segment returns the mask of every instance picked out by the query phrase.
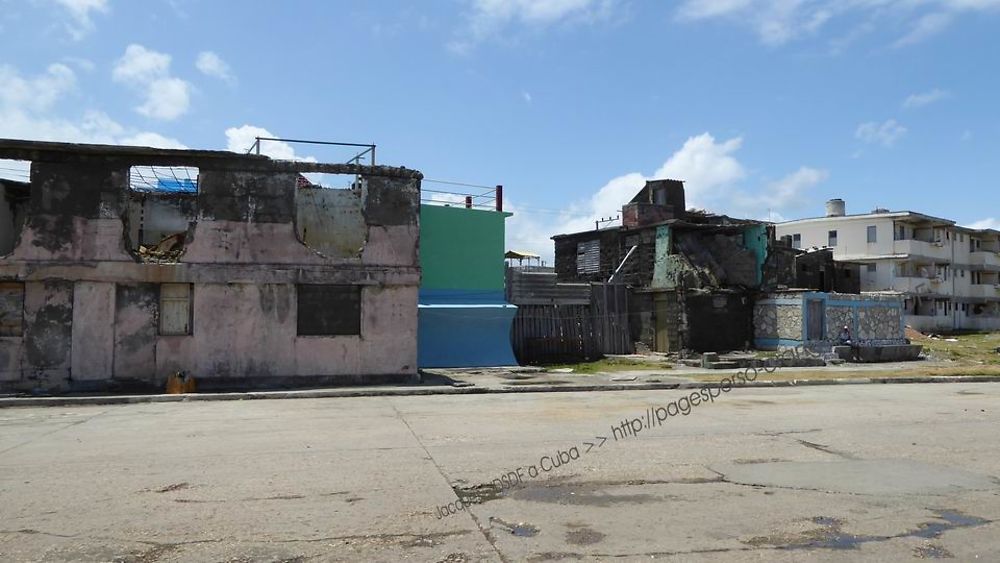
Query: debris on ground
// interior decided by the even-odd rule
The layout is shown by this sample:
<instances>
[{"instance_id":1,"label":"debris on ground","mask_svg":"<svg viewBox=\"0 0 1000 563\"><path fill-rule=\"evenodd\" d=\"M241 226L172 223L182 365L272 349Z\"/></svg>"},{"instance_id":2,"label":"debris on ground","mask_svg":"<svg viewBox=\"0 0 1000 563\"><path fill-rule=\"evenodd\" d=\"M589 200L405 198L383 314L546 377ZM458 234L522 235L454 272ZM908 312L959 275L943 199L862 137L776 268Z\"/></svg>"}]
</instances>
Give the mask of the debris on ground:
<instances>
[{"instance_id":1,"label":"debris on ground","mask_svg":"<svg viewBox=\"0 0 1000 563\"><path fill-rule=\"evenodd\" d=\"M185 233L181 232L165 237L154 245L150 246L144 245L140 245L138 249L138 253L145 262L164 263L170 263L177 262L184 250L185 238Z\"/></svg>"}]
</instances>

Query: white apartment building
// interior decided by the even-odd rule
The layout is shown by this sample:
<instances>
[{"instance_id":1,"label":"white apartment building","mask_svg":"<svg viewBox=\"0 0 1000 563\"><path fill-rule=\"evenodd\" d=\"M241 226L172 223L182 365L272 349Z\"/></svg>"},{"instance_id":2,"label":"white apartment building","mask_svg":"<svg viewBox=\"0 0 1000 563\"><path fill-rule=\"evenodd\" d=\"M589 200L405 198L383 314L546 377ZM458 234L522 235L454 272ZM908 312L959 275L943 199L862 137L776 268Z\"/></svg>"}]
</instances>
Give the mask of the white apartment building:
<instances>
[{"instance_id":1,"label":"white apartment building","mask_svg":"<svg viewBox=\"0 0 1000 563\"><path fill-rule=\"evenodd\" d=\"M861 288L862 292L895 291L905 293L905 323L918 330L941 331L960 329L1000 331L1000 231L989 229L974 229L958 226L953 221L910 211L891 212L882 208L866 214L846 215L844 200L835 199L827 202L827 216L783 222L776 225L776 237L788 236L796 248L831 247L837 260L861 262Z\"/></svg>"}]
</instances>

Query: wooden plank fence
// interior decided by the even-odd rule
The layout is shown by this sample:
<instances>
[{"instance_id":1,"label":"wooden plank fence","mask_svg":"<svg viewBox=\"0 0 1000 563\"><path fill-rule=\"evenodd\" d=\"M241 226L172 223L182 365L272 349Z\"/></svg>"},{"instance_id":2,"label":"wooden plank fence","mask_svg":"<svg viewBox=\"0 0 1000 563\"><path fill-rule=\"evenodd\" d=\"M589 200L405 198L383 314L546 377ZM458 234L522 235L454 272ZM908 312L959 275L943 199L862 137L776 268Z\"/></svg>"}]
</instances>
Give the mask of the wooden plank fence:
<instances>
[{"instance_id":1,"label":"wooden plank fence","mask_svg":"<svg viewBox=\"0 0 1000 563\"><path fill-rule=\"evenodd\" d=\"M515 354L520 364L537 364L573 362L597 359L606 354L627 354L635 351L629 333L628 290L624 284L598 284L590 286L590 304L586 305L576 303L564 304L556 303L543 305L519 304L512 331L512 343Z\"/></svg>"}]
</instances>

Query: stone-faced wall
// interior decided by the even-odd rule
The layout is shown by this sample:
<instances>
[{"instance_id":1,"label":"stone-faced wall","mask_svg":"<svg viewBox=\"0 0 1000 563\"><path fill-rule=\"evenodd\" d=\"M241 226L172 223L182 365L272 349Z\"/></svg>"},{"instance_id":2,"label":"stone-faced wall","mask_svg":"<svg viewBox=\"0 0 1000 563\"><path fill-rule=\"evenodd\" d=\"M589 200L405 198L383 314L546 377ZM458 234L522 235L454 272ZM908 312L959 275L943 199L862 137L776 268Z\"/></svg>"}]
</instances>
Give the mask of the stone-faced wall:
<instances>
[{"instance_id":1,"label":"stone-faced wall","mask_svg":"<svg viewBox=\"0 0 1000 563\"><path fill-rule=\"evenodd\" d=\"M902 321L902 308L893 306L877 306L858 309L857 338L863 341L871 340L876 341L889 341L896 340L906 337L901 333Z\"/></svg>"},{"instance_id":2,"label":"stone-faced wall","mask_svg":"<svg viewBox=\"0 0 1000 563\"><path fill-rule=\"evenodd\" d=\"M807 302L814 300L822 302L822 325L825 331L823 340L809 341L814 344L828 345L835 343L843 327L848 326L855 342L865 345L900 344L905 343L904 327L902 322L903 300L902 295L890 294L847 294L795 291L785 291L767 294L758 299L754 306L754 334L756 347L763 349L772 349L779 346L794 345L804 342L810 312Z\"/></svg>"},{"instance_id":3,"label":"stone-faced wall","mask_svg":"<svg viewBox=\"0 0 1000 563\"><path fill-rule=\"evenodd\" d=\"M756 347L762 349L772 349L782 345L793 345L803 339L803 327L802 322L803 316L802 303L797 293L789 296L777 297L769 295L767 299L758 299L753 308L753 330Z\"/></svg>"},{"instance_id":4,"label":"stone-faced wall","mask_svg":"<svg viewBox=\"0 0 1000 563\"><path fill-rule=\"evenodd\" d=\"M854 323L855 308L850 306L835 306L827 305L825 308L824 320L825 318L825 336L827 340L837 339L841 331L844 326L853 327Z\"/></svg>"},{"instance_id":5,"label":"stone-faced wall","mask_svg":"<svg viewBox=\"0 0 1000 563\"><path fill-rule=\"evenodd\" d=\"M4 285L4 334L0 335L0 389L53 391L116 388L162 389L168 375L181 370L196 377L204 389L306 384L377 378L411 379L417 372L417 298L420 273L418 253L420 172L397 168L273 161L265 157L213 151L184 151L2 140L0 158L32 161L30 199L15 248L0 260L0 280ZM352 334L330 330L320 335L301 335L298 314L345 315L347 310L297 308L298 288L308 285L351 296L351 309L361 316ZM131 166L176 166L199 168L197 195L164 197L133 192L127 179ZM360 175L362 189L303 194L297 180L301 172ZM183 229L183 252L166 260L152 260L137 250L164 232ZM5 320L21 317L21 326Z\"/></svg>"}]
</instances>

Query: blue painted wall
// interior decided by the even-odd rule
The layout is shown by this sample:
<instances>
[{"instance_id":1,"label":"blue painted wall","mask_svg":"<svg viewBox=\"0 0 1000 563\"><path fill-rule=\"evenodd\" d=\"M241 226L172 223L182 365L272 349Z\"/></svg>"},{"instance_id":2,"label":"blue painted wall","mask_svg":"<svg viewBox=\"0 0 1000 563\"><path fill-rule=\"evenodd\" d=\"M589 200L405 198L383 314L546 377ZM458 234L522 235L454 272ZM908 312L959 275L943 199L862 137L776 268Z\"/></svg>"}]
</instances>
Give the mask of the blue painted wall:
<instances>
[{"instance_id":1,"label":"blue painted wall","mask_svg":"<svg viewBox=\"0 0 1000 563\"><path fill-rule=\"evenodd\" d=\"M504 220L511 214L484 210L425 205L421 207L421 230L420 251L422 274L418 313L418 367L488 367L517 365L510 338L516 307L506 302L504 290Z\"/></svg>"}]
</instances>

